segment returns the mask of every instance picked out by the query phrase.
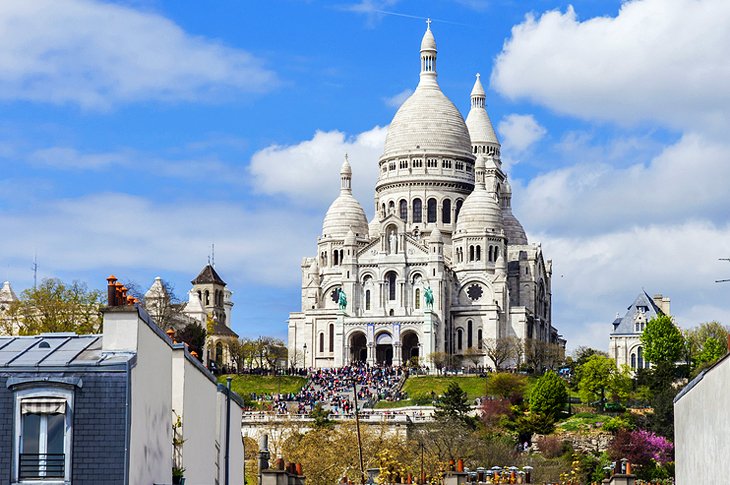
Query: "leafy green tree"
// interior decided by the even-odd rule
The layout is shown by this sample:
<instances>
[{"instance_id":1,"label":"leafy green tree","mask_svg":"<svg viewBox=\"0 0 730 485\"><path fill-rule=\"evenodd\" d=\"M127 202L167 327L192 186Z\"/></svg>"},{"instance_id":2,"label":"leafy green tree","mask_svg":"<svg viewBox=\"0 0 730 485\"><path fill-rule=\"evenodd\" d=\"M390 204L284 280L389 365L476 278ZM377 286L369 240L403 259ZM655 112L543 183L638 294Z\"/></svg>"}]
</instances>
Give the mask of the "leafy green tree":
<instances>
[{"instance_id":1,"label":"leafy green tree","mask_svg":"<svg viewBox=\"0 0 730 485\"><path fill-rule=\"evenodd\" d=\"M580 380L578 384L578 389L582 400L588 402L598 400L604 404L609 396L615 401L625 399L630 391L631 387L631 380L626 368L618 369L614 361L608 357L598 354L594 354L580 367Z\"/></svg>"},{"instance_id":2,"label":"leafy green tree","mask_svg":"<svg viewBox=\"0 0 730 485\"><path fill-rule=\"evenodd\" d=\"M675 325L670 316L665 315L661 315L649 320L644 331L641 336L641 341L644 348L644 356L650 362L657 365L664 364L673 365L682 357L685 346L684 338L679 328Z\"/></svg>"},{"instance_id":3,"label":"leafy green tree","mask_svg":"<svg viewBox=\"0 0 730 485\"><path fill-rule=\"evenodd\" d=\"M564 381L554 371L549 371L542 375L537 381L532 388L529 399L529 408L531 413L543 414L552 418L557 419L564 408L568 398L568 393Z\"/></svg>"},{"instance_id":4,"label":"leafy green tree","mask_svg":"<svg viewBox=\"0 0 730 485\"><path fill-rule=\"evenodd\" d=\"M527 384L527 377L519 374L505 373L494 373L487 376L486 390L487 396L507 399L513 404L517 404L523 400L524 395Z\"/></svg>"},{"instance_id":5,"label":"leafy green tree","mask_svg":"<svg viewBox=\"0 0 730 485\"><path fill-rule=\"evenodd\" d=\"M714 321L703 323L696 327L684 331L684 335L686 343L687 360L693 368L702 368L712 363L724 355L727 351L728 329L720 323Z\"/></svg>"},{"instance_id":6,"label":"leafy green tree","mask_svg":"<svg viewBox=\"0 0 730 485\"><path fill-rule=\"evenodd\" d=\"M467 398L467 393L455 381L451 381L446 391L440 400L436 402L434 415L437 419L442 418L455 418L467 423L471 423L471 419L468 415L470 408Z\"/></svg>"},{"instance_id":7,"label":"leafy green tree","mask_svg":"<svg viewBox=\"0 0 730 485\"><path fill-rule=\"evenodd\" d=\"M102 320L100 310L102 299L101 293L96 290L89 290L85 283L74 281L70 285L58 279L45 279L35 288L31 288L23 291L19 300L10 305L9 314L18 324L20 335L34 335L47 332L74 332L80 334L100 333Z\"/></svg>"}]
</instances>

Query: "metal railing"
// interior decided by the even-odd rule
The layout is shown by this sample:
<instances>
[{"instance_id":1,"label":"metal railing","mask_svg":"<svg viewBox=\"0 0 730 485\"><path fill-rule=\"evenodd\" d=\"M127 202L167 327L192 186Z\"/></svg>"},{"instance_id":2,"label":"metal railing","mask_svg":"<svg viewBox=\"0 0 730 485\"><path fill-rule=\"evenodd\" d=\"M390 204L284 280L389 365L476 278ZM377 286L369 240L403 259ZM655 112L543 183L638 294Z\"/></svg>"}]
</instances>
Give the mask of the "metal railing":
<instances>
[{"instance_id":1,"label":"metal railing","mask_svg":"<svg viewBox=\"0 0 730 485\"><path fill-rule=\"evenodd\" d=\"M63 478L65 475L65 454L27 454L21 453L19 467L19 479Z\"/></svg>"}]
</instances>

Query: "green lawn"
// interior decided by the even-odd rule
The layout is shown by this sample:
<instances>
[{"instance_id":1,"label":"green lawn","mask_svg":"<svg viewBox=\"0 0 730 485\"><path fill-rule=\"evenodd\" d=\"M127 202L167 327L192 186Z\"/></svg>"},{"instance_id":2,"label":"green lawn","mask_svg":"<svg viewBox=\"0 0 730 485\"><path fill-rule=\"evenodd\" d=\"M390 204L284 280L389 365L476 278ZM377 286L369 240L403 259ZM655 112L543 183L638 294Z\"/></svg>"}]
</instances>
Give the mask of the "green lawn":
<instances>
[{"instance_id":1,"label":"green lawn","mask_svg":"<svg viewBox=\"0 0 730 485\"><path fill-rule=\"evenodd\" d=\"M485 379L477 376L413 376L408 378L403 388L410 398L417 398L431 395L432 390L437 396L443 394L451 381L457 382L462 389L467 392L467 396L470 403L477 397L484 396L485 383ZM398 402L393 402L381 401L377 403L376 408L392 408L410 406L420 404L414 402L410 399L406 399Z\"/></svg>"},{"instance_id":2,"label":"green lawn","mask_svg":"<svg viewBox=\"0 0 730 485\"><path fill-rule=\"evenodd\" d=\"M285 393L297 393L306 384L306 378L297 376L269 376L247 375L233 375L232 390L241 396L247 399L250 393L269 393L273 394L278 392ZM222 375L218 377L219 383L226 384L226 375Z\"/></svg>"}]
</instances>

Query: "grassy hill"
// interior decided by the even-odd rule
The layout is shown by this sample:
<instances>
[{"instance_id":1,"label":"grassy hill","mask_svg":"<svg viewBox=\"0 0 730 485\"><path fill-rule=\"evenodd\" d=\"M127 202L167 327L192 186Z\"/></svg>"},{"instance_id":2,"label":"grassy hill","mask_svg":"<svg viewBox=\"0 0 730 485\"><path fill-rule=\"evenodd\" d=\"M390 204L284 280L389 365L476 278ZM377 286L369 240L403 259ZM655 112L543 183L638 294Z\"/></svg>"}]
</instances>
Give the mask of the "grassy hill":
<instances>
[{"instance_id":1,"label":"grassy hill","mask_svg":"<svg viewBox=\"0 0 730 485\"><path fill-rule=\"evenodd\" d=\"M306 384L306 378L298 376L270 376L248 375L232 375L233 379L231 384L232 390L247 400L251 393L255 393L259 394L266 393L272 394L279 393L297 393ZM218 377L219 383L226 384L227 375L222 375Z\"/></svg>"},{"instance_id":2,"label":"grassy hill","mask_svg":"<svg viewBox=\"0 0 730 485\"><path fill-rule=\"evenodd\" d=\"M430 398L432 390L437 396L444 393L448 387L450 382L455 381L467 394L468 399L472 401L476 398L484 395L485 385L485 378L476 376L412 376L407 379L402 390L409 396L409 399L396 402L381 401L377 403L376 408L394 408L422 404L430 404Z\"/></svg>"}]
</instances>

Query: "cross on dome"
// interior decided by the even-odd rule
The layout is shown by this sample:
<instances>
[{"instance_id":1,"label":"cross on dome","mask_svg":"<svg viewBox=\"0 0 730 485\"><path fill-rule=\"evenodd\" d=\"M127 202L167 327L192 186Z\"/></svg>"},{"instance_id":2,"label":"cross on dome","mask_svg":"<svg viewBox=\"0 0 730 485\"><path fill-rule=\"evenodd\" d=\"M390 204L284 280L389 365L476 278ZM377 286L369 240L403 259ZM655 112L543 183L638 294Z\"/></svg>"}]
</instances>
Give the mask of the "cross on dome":
<instances>
[{"instance_id":1,"label":"cross on dome","mask_svg":"<svg viewBox=\"0 0 730 485\"><path fill-rule=\"evenodd\" d=\"M430 30L430 26L432 22L433 21L429 18L427 18L426 21L427 25L427 29Z\"/></svg>"}]
</instances>

